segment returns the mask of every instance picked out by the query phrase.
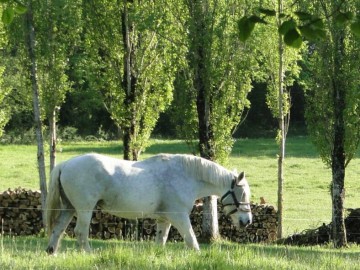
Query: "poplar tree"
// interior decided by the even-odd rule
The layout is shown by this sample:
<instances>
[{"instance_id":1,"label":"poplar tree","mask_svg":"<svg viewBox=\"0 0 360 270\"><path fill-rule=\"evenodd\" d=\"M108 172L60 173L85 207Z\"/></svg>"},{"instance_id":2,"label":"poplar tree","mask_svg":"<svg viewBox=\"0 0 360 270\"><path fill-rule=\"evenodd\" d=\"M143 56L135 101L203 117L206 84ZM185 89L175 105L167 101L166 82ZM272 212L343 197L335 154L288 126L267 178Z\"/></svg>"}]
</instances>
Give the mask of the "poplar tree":
<instances>
[{"instance_id":1,"label":"poplar tree","mask_svg":"<svg viewBox=\"0 0 360 270\"><path fill-rule=\"evenodd\" d=\"M234 142L232 135L239 125L244 109L250 106L246 96L251 89L251 73L254 69L255 62L250 52L252 46L243 46L237 38L237 20L246 5L237 1L223 1L198 0L194 1L185 1L189 14L187 18L188 34L188 73L190 84L189 95L194 97L193 103L187 105L196 110L197 121L198 151L201 157L225 164ZM217 202L215 197L206 197L204 201L203 234L206 241L219 237L217 218ZM194 123L193 118L189 119Z\"/></svg>"},{"instance_id":2,"label":"poplar tree","mask_svg":"<svg viewBox=\"0 0 360 270\"><path fill-rule=\"evenodd\" d=\"M349 31L354 27L351 21L360 7L358 1L333 1L329 2L320 0L315 2L313 8L322 12L325 16L324 24L326 31L326 39L319 41L313 45L314 50L309 54L309 65L308 88L306 92L306 116L309 133L320 153L322 159L331 169L332 174L331 187L332 209L332 236L335 247L342 247L347 245L346 233L344 221L345 186L345 177L346 167L354 156L360 142L360 81L358 65L360 58L360 42L354 31Z\"/></svg>"},{"instance_id":3,"label":"poplar tree","mask_svg":"<svg viewBox=\"0 0 360 270\"><path fill-rule=\"evenodd\" d=\"M85 17L88 27L86 33L86 48L89 59L90 67L88 79L91 83L91 87L95 87L103 93L104 103L122 133L124 149L124 159L137 160L140 154L148 145L150 135L156 123L160 113L165 110L172 100L173 83L176 67L172 63L176 54L176 49L171 42L165 38L164 26L170 18L161 2L151 1L134 1L120 0L101 3L95 1L90 1L85 4L86 12Z\"/></svg>"}]
</instances>

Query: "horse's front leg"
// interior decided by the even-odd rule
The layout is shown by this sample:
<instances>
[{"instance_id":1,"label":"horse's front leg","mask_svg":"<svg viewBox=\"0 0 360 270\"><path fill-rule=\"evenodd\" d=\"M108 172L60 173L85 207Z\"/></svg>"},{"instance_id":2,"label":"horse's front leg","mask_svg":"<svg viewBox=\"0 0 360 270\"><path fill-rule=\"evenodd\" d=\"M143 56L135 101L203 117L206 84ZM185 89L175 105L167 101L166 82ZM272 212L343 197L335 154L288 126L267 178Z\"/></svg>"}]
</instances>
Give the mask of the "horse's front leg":
<instances>
[{"instance_id":1,"label":"horse's front leg","mask_svg":"<svg viewBox=\"0 0 360 270\"><path fill-rule=\"evenodd\" d=\"M165 245L166 242L168 237L169 232L171 225L171 223L166 221L164 222L158 222L157 225L156 242L157 243L163 245Z\"/></svg>"},{"instance_id":2,"label":"horse's front leg","mask_svg":"<svg viewBox=\"0 0 360 270\"><path fill-rule=\"evenodd\" d=\"M60 239L61 241L62 236L73 217L75 212L74 209L72 209L68 208L61 211L61 213L57 220L57 222L52 231L50 237L48 245L46 252L49 254L54 254L57 252L59 245Z\"/></svg>"},{"instance_id":3,"label":"horse's front leg","mask_svg":"<svg viewBox=\"0 0 360 270\"><path fill-rule=\"evenodd\" d=\"M169 219L171 222L178 230L184 239L185 242L189 248L192 248L198 251L200 250L199 247L197 240L190 221L189 214L185 212L181 213L178 213L170 216Z\"/></svg>"}]
</instances>

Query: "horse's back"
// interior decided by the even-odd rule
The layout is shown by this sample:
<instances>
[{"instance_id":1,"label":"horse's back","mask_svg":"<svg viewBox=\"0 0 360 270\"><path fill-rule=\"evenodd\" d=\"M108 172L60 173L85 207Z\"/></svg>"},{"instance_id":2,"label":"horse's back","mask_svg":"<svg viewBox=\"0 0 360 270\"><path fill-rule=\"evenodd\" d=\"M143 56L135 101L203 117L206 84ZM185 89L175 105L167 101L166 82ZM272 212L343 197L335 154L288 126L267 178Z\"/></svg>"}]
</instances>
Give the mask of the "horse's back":
<instances>
[{"instance_id":1,"label":"horse's back","mask_svg":"<svg viewBox=\"0 0 360 270\"><path fill-rule=\"evenodd\" d=\"M85 201L96 203L101 202L103 209L114 214L122 211L127 213L134 212L143 212L148 213L172 211L180 211L180 209L175 209L173 206L187 204L192 205L193 201L193 183L185 174L178 155L161 154L139 162L134 162L117 159L97 154L87 154L85 155L76 157L66 162L62 168L61 181L66 194L75 199L81 208L85 207ZM126 215L119 215L125 217Z\"/></svg>"},{"instance_id":2,"label":"horse's back","mask_svg":"<svg viewBox=\"0 0 360 270\"><path fill-rule=\"evenodd\" d=\"M70 159L63 164L61 176L61 183L67 195L81 207L86 207L84 202L89 201L93 203L101 202L104 208L109 211L113 210L136 211L148 207L152 202L155 206L159 200L159 197L162 191L162 181L155 176L155 172L159 172L159 166L156 170L154 166L147 166L144 164L137 166L140 162L135 162L117 159L99 154L87 154ZM73 198L80 198L78 200Z\"/></svg>"},{"instance_id":3,"label":"horse's back","mask_svg":"<svg viewBox=\"0 0 360 270\"><path fill-rule=\"evenodd\" d=\"M131 167L131 162L121 160L97 154L87 154L75 157L63 163L61 167L60 181L63 188L68 197L73 198L77 196L82 197L92 196L96 200L100 200L103 193L114 185L114 175L118 175L118 178L121 178L121 175L125 175L127 168Z\"/></svg>"}]
</instances>

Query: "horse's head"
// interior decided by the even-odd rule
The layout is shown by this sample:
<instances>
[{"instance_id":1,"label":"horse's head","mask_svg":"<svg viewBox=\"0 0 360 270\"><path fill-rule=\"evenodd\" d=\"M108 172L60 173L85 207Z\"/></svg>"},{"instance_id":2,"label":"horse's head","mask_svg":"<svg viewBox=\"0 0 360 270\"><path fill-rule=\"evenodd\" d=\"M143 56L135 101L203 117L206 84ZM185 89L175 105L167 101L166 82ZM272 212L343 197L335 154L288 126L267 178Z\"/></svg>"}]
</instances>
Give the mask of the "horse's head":
<instances>
[{"instance_id":1,"label":"horse's head","mask_svg":"<svg viewBox=\"0 0 360 270\"><path fill-rule=\"evenodd\" d=\"M246 226L252 223L252 216L250 204L250 189L247 181L245 177L245 172L241 172L232 182L230 190L223 195L220 200L224 208L224 211L227 216L230 216L234 225L239 228L241 226Z\"/></svg>"}]
</instances>

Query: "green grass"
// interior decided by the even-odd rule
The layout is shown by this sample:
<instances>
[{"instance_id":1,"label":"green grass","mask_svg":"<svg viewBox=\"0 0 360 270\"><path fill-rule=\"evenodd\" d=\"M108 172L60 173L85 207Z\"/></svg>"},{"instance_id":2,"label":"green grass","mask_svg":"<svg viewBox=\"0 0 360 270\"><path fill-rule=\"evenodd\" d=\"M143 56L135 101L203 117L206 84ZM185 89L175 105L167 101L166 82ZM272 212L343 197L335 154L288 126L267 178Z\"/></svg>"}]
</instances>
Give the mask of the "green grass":
<instances>
[{"instance_id":1,"label":"green grass","mask_svg":"<svg viewBox=\"0 0 360 270\"><path fill-rule=\"evenodd\" d=\"M47 256L44 251L48 240L40 237L10 237L0 236L0 269L201 269L357 269L360 262L360 247L356 246L342 250L335 250L330 247L293 247L269 245L242 245L225 242L208 245L202 245L200 254L185 248L183 243L169 243L166 248L157 247L154 243L144 242L106 241L91 240L95 252L87 256L76 251L74 239L64 239L60 254L56 257ZM306 137L288 138L285 165L284 208L284 236L319 226L322 222L329 223L331 218L331 204L329 192L331 173L320 160L315 149ZM277 205L277 146L273 139L241 139L236 142L226 167L240 171L245 170L252 192L252 201L259 202L259 197L264 197L269 204ZM9 188L22 187L32 189L39 189L36 159L36 145L0 145L0 192ZM122 145L117 142L79 142L77 143L62 143L61 150L57 155L58 162L62 161L83 153L96 152L122 158ZM351 208L359 207L358 195L360 191L359 179L360 173L359 153L346 169L346 207ZM141 159L160 153L190 153L190 150L183 141L152 140L152 145L141 155Z\"/></svg>"},{"instance_id":2,"label":"green grass","mask_svg":"<svg viewBox=\"0 0 360 270\"><path fill-rule=\"evenodd\" d=\"M61 251L57 256L47 256L43 250L46 245L46 240L42 238L28 237L20 237L16 238L8 237L1 238L0 269L125 269L225 269L294 269L324 269L329 270L334 269L357 269L360 262L360 250L357 246L342 250L335 250L329 247L292 247L268 245L256 245L250 244L242 245L226 242L220 242L209 245L202 245L200 253L188 249L181 243L168 243L165 248L158 246L151 242L99 241L95 240L91 241L94 251L90 254L86 254L76 251L74 239L64 239Z\"/></svg>"},{"instance_id":3,"label":"green grass","mask_svg":"<svg viewBox=\"0 0 360 270\"><path fill-rule=\"evenodd\" d=\"M318 156L316 150L307 137L293 137L288 139L286 147L284 197L284 235L288 235L321 225L323 223L329 223L331 216L331 203L329 191L329 187L331 180L331 172L322 162ZM244 170L251 187L253 202L259 202L263 196L269 204L277 205L277 157L278 147L273 139L241 139L236 141L228 163L226 167L240 171ZM38 176L36 160L36 145L0 145L0 191L21 186L25 188L38 189ZM95 152L122 158L122 147L120 142L90 142L62 143L59 147L60 151L57 155L57 162L65 160L77 155L90 152ZM359 179L360 175L360 159L358 154L355 159L351 161L346 171L346 195L345 206L350 209L359 207L358 195L360 191ZM191 149L181 140L151 140L152 145L141 155L141 160L158 153L190 153Z\"/></svg>"}]
</instances>

